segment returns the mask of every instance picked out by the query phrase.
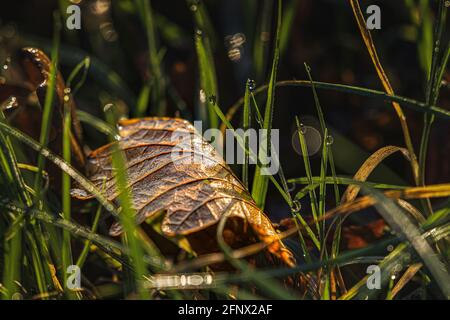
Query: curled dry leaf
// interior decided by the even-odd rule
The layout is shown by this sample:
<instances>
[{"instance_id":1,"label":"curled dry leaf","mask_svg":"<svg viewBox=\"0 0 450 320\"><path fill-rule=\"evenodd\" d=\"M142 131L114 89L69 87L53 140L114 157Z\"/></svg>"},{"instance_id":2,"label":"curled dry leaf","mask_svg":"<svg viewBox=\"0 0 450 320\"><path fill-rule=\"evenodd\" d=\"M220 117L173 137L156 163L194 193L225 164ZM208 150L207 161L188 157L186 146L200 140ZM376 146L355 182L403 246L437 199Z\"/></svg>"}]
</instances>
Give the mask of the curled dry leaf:
<instances>
[{"instance_id":1,"label":"curled dry leaf","mask_svg":"<svg viewBox=\"0 0 450 320\"><path fill-rule=\"evenodd\" d=\"M56 149L59 149L62 144L61 140L64 110L64 104L67 103L71 114L72 124L71 145L73 154L78 165L84 166L84 154L81 147L82 135L81 125L78 120L74 100L70 98L66 103L64 100L65 96L70 96L70 92L65 92L66 86L61 73L57 70L55 82L55 98L53 101L53 109L57 115L52 118L52 127L56 142ZM32 90L36 92L41 107L44 107L46 95L50 85L51 69L52 62L46 54L37 48L26 47L20 50L19 57L19 61L26 76L27 80L31 86Z\"/></svg>"},{"instance_id":2,"label":"curled dry leaf","mask_svg":"<svg viewBox=\"0 0 450 320\"><path fill-rule=\"evenodd\" d=\"M137 214L136 220L139 224L161 211L165 211L162 227L163 233L168 236L201 234L196 241L190 241L196 251L202 252L201 246L207 246L207 238L216 238L211 231L225 213L235 222L240 220L238 233L249 233L245 226L248 223L256 236L261 240L269 244L269 251L290 266L295 264L292 254L281 242L270 220L257 206L246 189L233 173L213 147L207 143L188 121L170 118L146 118L121 121L119 125L120 141L116 142L124 153L127 161L128 186L132 195L132 201ZM114 177L114 169L111 163L111 143L92 152L88 158L89 177L99 190L104 190L110 201L115 201L119 194ZM72 195L80 199L89 199L93 196L80 187L72 189ZM116 236L122 233L122 226L116 222L110 229L110 235ZM230 236L224 232L225 239L235 238Z\"/></svg>"},{"instance_id":3,"label":"curled dry leaf","mask_svg":"<svg viewBox=\"0 0 450 320\"><path fill-rule=\"evenodd\" d=\"M17 55L14 55L11 66L4 82L0 82L0 103L12 98L18 102L16 107L5 111L11 124L35 139L39 140L41 128L42 111L44 107L46 95L50 85L51 69L52 62L45 53L36 48L27 47L19 50ZM52 107L52 119L49 137L48 145L51 150L57 154L61 155L64 105L68 106L71 113L72 124L71 137L71 147L74 160L73 164L79 169L84 168L84 153L81 146L82 138L82 134L81 127L76 114L76 108L75 103L69 92L65 92L66 86L63 78L60 72L57 72L55 82L55 94ZM48 163L50 174L58 184L60 171ZM69 97L68 101L64 100L65 96ZM40 105L40 108L36 107L37 101Z\"/></svg>"},{"instance_id":4,"label":"curled dry leaf","mask_svg":"<svg viewBox=\"0 0 450 320\"><path fill-rule=\"evenodd\" d=\"M372 154L361 166L353 178L354 180L363 182L366 181L369 176L376 168L381 162L391 155L399 151L406 159L410 161L409 153L407 149L395 146L387 146L382 148L381 148ZM356 198L361 188L357 185L350 185L346 190L342 198L342 203L351 202Z\"/></svg>"}]
</instances>

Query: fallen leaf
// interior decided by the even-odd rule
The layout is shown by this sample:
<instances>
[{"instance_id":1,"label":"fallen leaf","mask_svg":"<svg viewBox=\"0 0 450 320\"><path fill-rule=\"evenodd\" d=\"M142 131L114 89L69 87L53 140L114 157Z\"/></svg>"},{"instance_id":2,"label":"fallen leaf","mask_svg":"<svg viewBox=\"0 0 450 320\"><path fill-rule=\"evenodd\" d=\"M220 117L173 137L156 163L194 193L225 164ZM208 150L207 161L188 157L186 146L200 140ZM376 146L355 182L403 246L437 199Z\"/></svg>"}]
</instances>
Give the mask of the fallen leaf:
<instances>
[{"instance_id":1,"label":"fallen leaf","mask_svg":"<svg viewBox=\"0 0 450 320\"><path fill-rule=\"evenodd\" d=\"M271 222L257 206L244 186L234 174L214 148L207 142L201 136L187 120L169 118L143 118L123 121L119 122L120 141L116 142L127 158L128 186L131 192L133 205L137 213L136 219L139 224L161 211L166 211L161 228L165 236L190 235L200 235L189 239L194 250L202 252L202 247L209 247L207 242L215 239L215 235L211 230L226 212L231 224L236 224L236 219L242 222L231 233L227 231L224 235L227 241L235 242L239 239L250 239L246 225L247 221L257 238L269 244L269 251L290 266L295 264L292 253L285 248ZM116 201L119 194L114 177L114 169L111 163L111 143L94 151L88 157L88 167L89 177L99 190L104 190L109 200ZM80 199L89 199L93 196L78 186L71 191L73 196ZM114 223L110 230L110 235L117 236L123 232L120 223Z\"/></svg>"},{"instance_id":2,"label":"fallen leaf","mask_svg":"<svg viewBox=\"0 0 450 320\"><path fill-rule=\"evenodd\" d=\"M10 123L36 140L40 139L42 112L44 106L46 94L49 87L51 61L45 53L36 48L27 47L19 50L18 54L13 56L13 63L11 68L11 75L6 77L5 81L0 82L0 102L3 102L11 97L17 98L17 107L7 110L6 114ZM64 80L59 70L56 75L55 95L53 100L52 119L48 144L49 148L55 153L60 155L62 146L62 132L63 126L64 104L68 103L69 110L71 111L72 125L71 132L71 146L73 158L73 164L79 169L84 168L84 153L81 145L82 139L82 130L76 114L76 106L74 101L69 92L65 92L66 86ZM47 168L53 181L56 181L55 190L59 190L60 170L55 167L51 164L47 164L49 168ZM70 97L67 102L63 101L65 96ZM37 105L39 102L40 108Z\"/></svg>"}]
</instances>

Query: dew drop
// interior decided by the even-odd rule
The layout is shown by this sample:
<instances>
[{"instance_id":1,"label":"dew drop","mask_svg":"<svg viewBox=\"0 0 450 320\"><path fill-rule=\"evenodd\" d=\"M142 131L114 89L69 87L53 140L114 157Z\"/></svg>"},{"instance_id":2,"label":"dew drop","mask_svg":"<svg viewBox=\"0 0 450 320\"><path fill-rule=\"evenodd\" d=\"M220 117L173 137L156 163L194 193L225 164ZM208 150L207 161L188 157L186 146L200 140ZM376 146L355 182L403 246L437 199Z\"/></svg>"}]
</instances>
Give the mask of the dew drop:
<instances>
[{"instance_id":1,"label":"dew drop","mask_svg":"<svg viewBox=\"0 0 450 320\"><path fill-rule=\"evenodd\" d=\"M4 64L3 65L3 70L8 70L9 66L9 65L11 62L11 58L9 57L7 57Z\"/></svg>"},{"instance_id":2,"label":"dew drop","mask_svg":"<svg viewBox=\"0 0 450 320\"><path fill-rule=\"evenodd\" d=\"M14 96L10 96L2 105L2 111L3 111L11 109L18 107L18 102L16 97Z\"/></svg>"},{"instance_id":3,"label":"dew drop","mask_svg":"<svg viewBox=\"0 0 450 320\"><path fill-rule=\"evenodd\" d=\"M250 79L248 79L247 82L248 87L251 92L253 92L256 88L256 82L254 80Z\"/></svg>"},{"instance_id":4,"label":"dew drop","mask_svg":"<svg viewBox=\"0 0 450 320\"><path fill-rule=\"evenodd\" d=\"M330 135L329 134L326 138L326 144L328 145L332 145L334 141L334 138Z\"/></svg>"},{"instance_id":5,"label":"dew drop","mask_svg":"<svg viewBox=\"0 0 450 320\"><path fill-rule=\"evenodd\" d=\"M104 113L105 113L109 112L114 111L114 105L111 103L109 103L105 105L103 109Z\"/></svg>"},{"instance_id":6,"label":"dew drop","mask_svg":"<svg viewBox=\"0 0 450 320\"><path fill-rule=\"evenodd\" d=\"M202 89L200 89L199 94L199 99L201 103L205 103L206 101L206 94L204 90Z\"/></svg>"},{"instance_id":7,"label":"dew drop","mask_svg":"<svg viewBox=\"0 0 450 320\"><path fill-rule=\"evenodd\" d=\"M64 93L67 95L69 95L71 93L71 89L67 87L67 88L64 89Z\"/></svg>"},{"instance_id":8,"label":"dew drop","mask_svg":"<svg viewBox=\"0 0 450 320\"><path fill-rule=\"evenodd\" d=\"M288 186L288 191L290 192L294 191L296 187L296 183L294 181L292 184L291 182Z\"/></svg>"},{"instance_id":9,"label":"dew drop","mask_svg":"<svg viewBox=\"0 0 450 320\"><path fill-rule=\"evenodd\" d=\"M302 122L299 126L299 131L302 135L306 134L307 130L307 129L303 123Z\"/></svg>"},{"instance_id":10,"label":"dew drop","mask_svg":"<svg viewBox=\"0 0 450 320\"><path fill-rule=\"evenodd\" d=\"M196 36L201 37L203 33L202 30L198 29L197 28L195 32Z\"/></svg>"},{"instance_id":11,"label":"dew drop","mask_svg":"<svg viewBox=\"0 0 450 320\"><path fill-rule=\"evenodd\" d=\"M295 200L292 203L292 205L291 209L293 213L297 213L300 212L301 208L301 204L299 200Z\"/></svg>"}]
</instances>

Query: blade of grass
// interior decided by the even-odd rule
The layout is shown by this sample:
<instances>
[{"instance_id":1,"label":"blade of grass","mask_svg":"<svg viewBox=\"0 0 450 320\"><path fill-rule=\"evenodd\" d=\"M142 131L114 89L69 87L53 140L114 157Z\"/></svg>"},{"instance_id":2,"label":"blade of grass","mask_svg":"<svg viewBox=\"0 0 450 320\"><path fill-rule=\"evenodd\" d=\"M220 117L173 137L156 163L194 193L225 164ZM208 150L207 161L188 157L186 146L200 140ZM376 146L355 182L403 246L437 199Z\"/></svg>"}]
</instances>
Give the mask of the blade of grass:
<instances>
[{"instance_id":1,"label":"blade of grass","mask_svg":"<svg viewBox=\"0 0 450 320\"><path fill-rule=\"evenodd\" d=\"M394 153L399 152L408 160L410 160L408 151L407 149L394 146L387 146L378 150L374 153L362 164L360 168L354 176L353 179L357 181L365 181L377 166L388 157ZM346 190L342 198L342 203L353 201L356 197L360 189L359 185L350 185Z\"/></svg>"},{"instance_id":2,"label":"blade of grass","mask_svg":"<svg viewBox=\"0 0 450 320\"><path fill-rule=\"evenodd\" d=\"M92 241L93 240L85 240L83 248L77 260L76 265L81 268L82 268L88 255ZM101 213L101 205L99 205L96 211L90 232L94 234L96 233Z\"/></svg>"},{"instance_id":3,"label":"blade of grass","mask_svg":"<svg viewBox=\"0 0 450 320\"><path fill-rule=\"evenodd\" d=\"M332 144L328 135L328 129L326 125L325 119L321 105L318 96L314 82L312 78L311 72L311 68L305 63L305 69L307 73L308 77L310 81L312 91L319 120L324 140L326 144ZM336 177L336 171L335 167L334 162L333 152L331 147L328 147L326 155L329 160L332 173L333 177ZM340 196L338 187L336 183L333 185L335 196L337 206L340 201ZM321 171L326 165L327 161L321 167ZM327 131L327 133L324 132Z\"/></svg>"},{"instance_id":4,"label":"blade of grass","mask_svg":"<svg viewBox=\"0 0 450 320\"><path fill-rule=\"evenodd\" d=\"M90 56L86 56L80 63L78 63L72 71L68 78L66 83L66 87L71 89L71 92L74 97L86 80L89 70L91 62ZM82 70L81 78L77 83L72 89L72 84L75 79Z\"/></svg>"},{"instance_id":5,"label":"blade of grass","mask_svg":"<svg viewBox=\"0 0 450 320\"><path fill-rule=\"evenodd\" d=\"M100 132L108 136L112 136L116 135L116 130L115 132L114 127L111 126L106 122L94 116L87 112L81 110L77 110L76 113L80 121L90 125L91 126Z\"/></svg>"},{"instance_id":6,"label":"blade of grass","mask_svg":"<svg viewBox=\"0 0 450 320\"><path fill-rule=\"evenodd\" d=\"M390 95L395 95L394 91L379 59L377 51L370 32L366 26L366 22L360 7L358 0L349 0L360 32L370 56L379 78L386 92ZM419 182L420 170L416 155L415 154L406 118L401 107L397 102L393 102L392 104L399 118L406 146L410 155L412 172L417 185Z\"/></svg>"},{"instance_id":7,"label":"blade of grass","mask_svg":"<svg viewBox=\"0 0 450 320\"><path fill-rule=\"evenodd\" d=\"M312 185L312 174L310 165L309 156L303 130L302 125L297 116L296 119L297 129L301 147L303 160L308 181L308 185ZM311 210L318 235L321 234L320 230L320 226L318 222L318 206L317 197L314 189L312 188L309 192L311 203ZM320 251L321 246L319 243L318 248Z\"/></svg>"},{"instance_id":8,"label":"blade of grass","mask_svg":"<svg viewBox=\"0 0 450 320\"><path fill-rule=\"evenodd\" d=\"M114 143L112 145L112 164L114 168L117 168L115 178L119 194L118 198L121 206L120 220L124 230L123 238L125 238L131 252L131 258L134 269L134 279L137 291L141 299L149 299L150 297L149 293L144 289L143 283L147 270L142 258L143 254L143 250L137 236L136 231L135 209L133 207L130 192L127 187L128 181L125 163L125 156L119 148L118 144ZM113 105L106 105L105 110L106 116L108 123L112 126L117 122L112 111ZM115 140L111 139L113 143Z\"/></svg>"},{"instance_id":9,"label":"blade of grass","mask_svg":"<svg viewBox=\"0 0 450 320\"><path fill-rule=\"evenodd\" d=\"M215 67L213 57L212 59L211 49L208 40L203 33L203 31L197 30L195 37L195 44L198 60L200 79L200 94L199 98L200 106L200 113L203 114L202 119L206 119L210 128L216 128L220 125L216 114L213 108L213 104L217 101L218 93Z\"/></svg>"},{"instance_id":10,"label":"blade of grass","mask_svg":"<svg viewBox=\"0 0 450 320\"><path fill-rule=\"evenodd\" d=\"M431 105L408 98L376 90L361 87L346 85L323 82L313 81L314 86L318 89L330 90L378 99L392 103L397 102L414 110L425 113L430 113L443 119L450 119L450 111L444 109L433 105ZM308 80L284 80L276 82L276 87L311 87L311 82ZM239 109L242 106L244 98L242 97L236 101L228 110L226 118L230 121L234 115ZM256 96L259 94L263 93L268 89L268 85L262 85L254 90L252 94ZM223 131L224 125L223 124L220 131Z\"/></svg>"},{"instance_id":11,"label":"blade of grass","mask_svg":"<svg viewBox=\"0 0 450 320\"><path fill-rule=\"evenodd\" d=\"M449 44L447 44L447 51L445 52L441 63L439 65L439 55L441 51L441 41L446 22L447 9L444 0L440 0L433 38L435 44L432 53L431 65L428 70L428 79L426 91L426 104L434 104L437 102L441 85L443 73L446 67L450 50ZM426 161L429 138L430 137L432 124L434 120L434 115L430 114L424 114L424 128L422 134L419 154L420 174L420 181L421 185L425 185L425 177Z\"/></svg>"},{"instance_id":12,"label":"blade of grass","mask_svg":"<svg viewBox=\"0 0 450 320\"><path fill-rule=\"evenodd\" d=\"M251 120L250 97L250 91L249 86L252 85L252 80L248 79L246 84L244 100L243 119L243 127L244 133L250 128L251 124ZM245 186L249 189L249 178L248 174L249 166L249 153L245 152L243 165L242 170L242 179ZM244 150L249 150L249 137L245 134L244 141Z\"/></svg>"},{"instance_id":13,"label":"blade of grass","mask_svg":"<svg viewBox=\"0 0 450 320\"><path fill-rule=\"evenodd\" d=\"M71 163L71 132L72 120L70 107L69 103L70 99L69 95L65 95L64 100L63 134L62 151L63 149L63 159L69 166ZM73 264L72 255L70 233L66 231L63 231L63 239L61 256L62 258L62 266L64 278L64 289L67 290L67 279L68 275L66 271L69 266ZM64 170L62 173L62 202L63 218L67 220L71 220L71 194L70 196L71 181L70 176ZM70 291L66 291L69 299L75 298L74 296Z\"/></svg>"},{"instance_id":14,"label":"blade of grass","mask_svg":"<svg viewBox=\"0 0 450 320\"><path fill-rule=\"evenodd\" d=\"M350 177L339 176L335 177L331 176L324 177L326 184L332 184L336 183L339 185L351 185L356 184L363 185L367 185L373 188L386 189L405 189L411 186L401 185L397 185L381 183L376 182L362 181L355 180ZM301 177L299 178L293 178L288 180L289 184L290 183L308 184L308 177ZM321 177L317 176L312 177L314 188L318 187L321 181Z\"/></svg>"},{"instance_id":15,"label":"blade of grass","mask_svg":"<svg viewBox=\"0 0 450 320\"><path fill-rule=\"evenodd\" d=\"M53 112L56 82L57 68L59 57L59 49L61 25L59 14L55 13L54 16L54 27L53 42L51 56L50 76L49 77L48 88L46 92L41 122L42 122L39 142L40 142L41 147L46 147L48 142ZM41 173L45 165L45 158L40 154L38 157L38 167L40 171L35 180L34 187L35 190L40 190L41 179L42 175Z\"/></svg>"}]
</instances>

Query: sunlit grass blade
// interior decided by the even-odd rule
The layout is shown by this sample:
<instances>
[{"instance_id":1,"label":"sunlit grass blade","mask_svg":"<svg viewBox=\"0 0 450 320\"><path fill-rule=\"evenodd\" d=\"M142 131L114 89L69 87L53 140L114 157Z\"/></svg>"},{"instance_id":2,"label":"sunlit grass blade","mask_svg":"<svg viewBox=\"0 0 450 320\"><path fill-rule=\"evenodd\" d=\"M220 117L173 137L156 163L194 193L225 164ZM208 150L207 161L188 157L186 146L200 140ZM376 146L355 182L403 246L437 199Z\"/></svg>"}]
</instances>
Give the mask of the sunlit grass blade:
<instances>
[{"instance_id":1,"label":"sunlit grass blade","mask_svg":"<svg viewBox=\"0 0 450 320\"><path fill-rule=\"evenodd\" d=\"M143 282L147 273L147 270L145 264L142 259L143 254L143 250L137 236L136 229L135 210L133 206L130 192L127 186L128 182L125 160L125 156L119 148L118 144L112 143L112 164L116 172L115 176L116 182L119 192L118 198L120 203L121 210L120 215L120 221L124 231L123 239L127 244L131 252L132 263L134 267L134 277L135 285L141 299L149 299L150 295L143 286ZM106 117L110 125L114 125L116 120L112 111L113 105L107 105L105 108ZM115 141L113 138L111 142Z\"/></svg>"},{"instance_id":2,"label":"sunlit grass blade","mask_svg":"<svg viewBox=\"0 0 450 320\"><path fill-rule=\"evenodd\" d=\"M331 146L332 144L332 136L329 136L329 131L326 124L325 119L323 112L316 89L311 73L311 69L305 62L305 67L311 86L315 103L317 113L323 136L324 144L331 145L327 149L326 156L329 161L333 177L336 177L336 169L334 163L333 151ZM335 196L337 206L340 201L340 195L337 183L333 185ZM321 170L322 172L328 161L322 161Z\"/></svg>"},{"instance_id":3,"label":"sunlit grass blade","mask_svg":"<svg viewBox=\"0 0 450 320\"><path fill-rule=\"evenodd\" d=\"M239 144L239 145L244 151L244 152L248 154L250 159L256 163L257 159L257 155L253 152L252 148L246 149L243 140L241 136L237 134L232 125L227 119L219 107L215 102L213 105L214 110L222 122L225 123L226 127L231 130L232 134ZM274 177L275 176L269 175L268 178L271 181L285 201L291 206L292 205L292 201L289 193L287 193Z\"/></svg>"},{"instance_id":4,"label":"sunlit grass blade","mask_svg":"<svg viewBox=\"0 0 450 320\"><path fill-rule=\"evenodd\" d=\"M67 94L64 98L63 136L62 143L63 159L69 166L71 163L71 135L72 117L69 103L70 99ZM73 264L72 255L70 233L66 231L63 231L63 239L61 256L63 273L64 275L64 287L66 290L67 278L67 273L66 271L69 266ZM71 219L71 197L70 193L71 185L71 181L70 176L66 173L62 171L62 207L64 219L69 220ZM69 291L67 297L72 298L74 297Z\"/></svg>"},{"instance_id":5,"label":"sunlit grass blade","mask_svg":"<svg viewBox=\"0 0 450 320\"><path fill-rule=\"evenodd\" d=\"M353 178L355 180L364 182L380 163L393 154L399 152L408 160L410 159L408 151L404 148L393 146L387 146L380 149L375 152L364 162L356 173ZM359 185L350 185L346 190L342 198L342 202L349 202L353 201L356 197L360 189Z\"/></svg>"},{"instance_id":6,"label":"sunlit grass blade","mask_svg":"<svg viewBox=\"0 0 450 320\"><path fill-rule=\"evenodd\" d=\"M67 79L66 84L67 88L70 88L71 92L71 93L74 97L76 94L83 85L86 80L89 70L91 62L90 56L86 56L81 62L76 65ZM74 81L78 76L80 72L82 72L79 80L76 84L75 86L72 86Z\"/></svg>"},{"instance_id":7,"label":"sunlit grass blade","mask_svg":"<svg viewBox=\"0 0 450 320\"><path fill-rule=\"evenodd\" d=\"M379 59L377 51L370 32L366 25L365 19L359 4L359 0L349 0L360 32L373 63L379 78L386 92L390 95L395 95L394 91ZM411 164L412 172L417 185L419 182L419 165L415 154L413 145L405 114L400 106L397 102L393 102L392 104L399 118L401 126L406 147L408 149L411 159Z\"/></svg>"},{"instance_id":8,"label":"sunlit grass blade","mask_svg":"<svg viewBox=\"0 0 450 320\"><path fill-rule=\"evenodd\" d=\"M450 111L444 109L436 106L427 104L413 99L388 93L381 91L355 86L323 82L313 81L313 83L316 89L329 90L377 99L393 103L394 102L400 103L405 106L422 113L430 113L442 119L450 119ZM276 87L311 87L312 85L310 80L284 80L276 82ZM230 121L236 112L241 108L244 98L242 97L228 109L226 117ZM269 85L262 85L253 91L252 94L256 96L267 91ZM382 107L390 107L387 105L381 104Z\"/></svg>"},{"instance_id":9,"label":"sunlit grass blade","mask_svg":"<svg viewBox=\"0 0 450 320\"><path fill-rule=\"evenodd\" d=\"M245 133L250 129L251 123L251 119L250 96L250 91L249 86L252 85L251 80L247 80L245 91L244 103L243 116L243 129ZM244 157L244 161L242 169L242 180L244 184L248 189L249 185L249 154L245 151ZM244 150L249 150L249 136L245 134L244 141Z\"/></svg>"},{"instance_id":10,"label":"sunlit grass blade","mask_svg":"<svg viewBox=\"0 0 450 320\"><path fill-rule=\"evenodd\" d=\"M203 31L197 30L195 37L195 45L197 54L200 80L200 90L199 94L200 114L202 119L208 120L209 127L214 128L218 128L219 124L218 118L214 110L213 104L218 100L217 82L214 61L210 52L211 50L208 40L203 33Z\"/></svg>"},{"instance_id":11,"label":"sunlit grass blade","mask_svg":"<svg viewBox=\"0 0 450 320\"><path fill-rule=\"evenodd\" d=\"M290 183L294 183L303 184L307 185L298 192L295 196L295 200L300 200L304 197L309 194L312 189L317 189L320 185L322 183L333 185L352 185L356 184L362 186L360 185L365 185L372 188L385 189L406 189L408 186L395 185L363 181L365 182L358 181L348 177L343 177L339 176L335 177L331 176L322 177L312 176L312 184L308 184L309 182L308 178L306 177L290 179L287 181Z\"/></svg>"},{"instance_id":12,"label":"sunlit grass blade","mask_svg":"<svg viewBox=\"0 0 450 320\"><path fill-rule=\"evenodd\" d=\"M300 143L305 170L308 181L308 185L312 185L312 175L310 163L309 159L309 155L303 131L305 130L304 126L300 122L298 118L296 117L297 130ZM321 234L320 230L320 226L318 222L318 212L319 208L316 194L314 189L310 189L309 193L311 205L311 210L312 214L316 227L318 235ZM319 248L320 250L320 245Z\"/></svg>"},{"instance_id":13,"label":"sunlit grass blade","mask_svg":"<svg viewBox=\"0 0 450 320\"><path fill-rule=\"evenodd\" d=\"M91 126L100 132L108 136L114 136L117 134L114 128L115 127L113 127L103 120L96 117L87 112L78 109L76 113L80 121L85 123Z\"/></svg>"}]
</instances>

